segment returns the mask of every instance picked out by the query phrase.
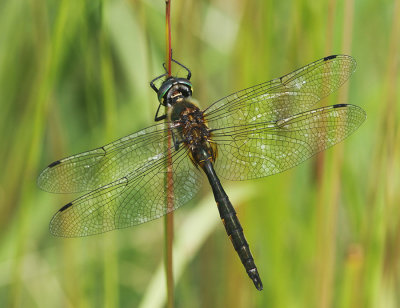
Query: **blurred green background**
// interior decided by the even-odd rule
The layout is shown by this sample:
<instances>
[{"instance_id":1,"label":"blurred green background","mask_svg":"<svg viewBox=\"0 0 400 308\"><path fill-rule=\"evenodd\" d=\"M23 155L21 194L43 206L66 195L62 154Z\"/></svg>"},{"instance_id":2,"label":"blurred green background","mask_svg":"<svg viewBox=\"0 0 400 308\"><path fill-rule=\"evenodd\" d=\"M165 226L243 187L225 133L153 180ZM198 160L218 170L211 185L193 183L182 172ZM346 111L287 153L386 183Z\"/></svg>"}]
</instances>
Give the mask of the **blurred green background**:
<instances>
[{"instance_id":1,"label":"blurred green background","mask_svg":"<svg viewBox=\"0 0 400 308\"><path fill-rule=\"evenodd\" d=\"M222 181L238 212L264 284L262 293L255 290L225 234L209 187L205 187L195 199L175 213L175 307L400 307L400 126L399 97L400 5L398 0L265 1L221 0L210 1L172 0L172 44L175 58L192 69L194 94L204 108L221 97L246 87L280 76L327 55L343 53L352 55L358 61L358 67L350 82L340 92L321 102L319 106L347 102L358 105L366 110L368 118L356 133L318 158L319 164L313 159L287 172L260 180L240 182ZM162 73L165 54L164 0L21 1L1 0L0 6L0 307L163 307L165 303L165 286L163 275L164 228L162 218L136 227L85 238L71 239L55 238L48 233L48 224L53 214L77 195L53 195L37 189L36 178L40 171L52 161L99 146L152 124L157 105L156 96L148 85L149 81Z\"/></svg>"}]
</instances>

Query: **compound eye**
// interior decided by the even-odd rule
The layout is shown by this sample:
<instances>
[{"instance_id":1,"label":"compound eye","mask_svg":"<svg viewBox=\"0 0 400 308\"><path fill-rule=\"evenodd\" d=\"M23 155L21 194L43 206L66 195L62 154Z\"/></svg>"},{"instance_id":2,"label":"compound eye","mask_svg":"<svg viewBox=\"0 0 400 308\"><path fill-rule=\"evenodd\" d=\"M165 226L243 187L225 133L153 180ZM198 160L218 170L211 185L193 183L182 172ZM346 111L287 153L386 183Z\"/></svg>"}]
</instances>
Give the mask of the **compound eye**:
<instances>
[{"instance_id":1,"label":"compound eye","mask_svg":"<svg viewBox=\"0 0 400 308\"><path fill-rule=\"evenodd\" d=\"M172 86L173 85L164 85L163 83L162 87L160 87L158 94L158 99L161 104L164 105L166 96L168 92Z\"/></svg>"},{"instance_id":2,"label":"compound eye","mask_svg":"<svg viewBox=\"0 0 400 308\"><path fill-rule=\"evenodd\" d=\"M190 88L188 87L189 88L185 88L182 92L182 93L184 97L188 97L192 95L192 92Z\"/></svg>"}]
</instances>

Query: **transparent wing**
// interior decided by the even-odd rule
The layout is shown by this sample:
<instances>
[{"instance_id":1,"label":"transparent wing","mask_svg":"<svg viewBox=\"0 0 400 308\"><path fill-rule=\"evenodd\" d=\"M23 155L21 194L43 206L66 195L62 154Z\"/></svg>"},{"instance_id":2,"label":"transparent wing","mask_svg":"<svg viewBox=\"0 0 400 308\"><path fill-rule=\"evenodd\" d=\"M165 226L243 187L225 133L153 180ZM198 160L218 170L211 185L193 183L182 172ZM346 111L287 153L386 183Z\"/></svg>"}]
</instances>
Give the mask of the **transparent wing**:
<instances>
[{"instance_id":1,"label":"transparent wing","mask_svg":"<svg viewBox=\"0 0 400 308\"><path fill-rule=\"evenodd\" d=\"M144 129L99 148L56 161L49 165L39 176L37 182L39 187L48 192L67 193L72 193L92 190L103 186L119 179L127 175L150 161L156 160L164 155L167 136L167 129L166 124L162 123Z\"/></svg>"},{"instance_id":2,"label":"transparent wing","mask_svg":"<svg viewBox=\"0 0 400 308\"><path fill-rule=\"evenodd\" d=\"M71 237L86 236L101 233L115 229L128 227L139 224L158 218L188 202L200 188L202 179L202 174L192 163L186 152L186 148L182 147L178 151L172 152L172 179L168 190L166 178L167 161L166 157L151 162L129 175L91 192L62 207L54 216L50 224L50 232L56 236ZM171 196L173 207L168 210L166 206L166 197L168 192L172 192Z\"/></svg>"},{"instance_id":3,"label":"transparent wing","mask_svg":"<svg viewBox=\"0 0 400 308\"><path fill-rule=\"evenodd\" d=\"M212 129L257 122L273 121L277 121L308 110L321 99L327 96L339 88L351 75L355 70L356 66L356 62L352 57L345 55L332 55L316 61L301 68L291 73L281 77L232 94L216 102L206 109L204 113L210 126Z\"/></svg>"},{"instance_id":4,"label":"transparent wing","mask_svg":"<svg viewBox=\"0 0 400 308\"><path fill-rule=\"evenodd\" d=\"M297 165L319 152L331 147L344 139L357 129L364 121L366 117L365 111L358 106L343 104L339 104L304 112L272 122L261 122L253 124L233 126L214 130L213 135L213 140L218 146L218 155L215 165L215 170L219 176L232 180L243 180L263 177L284 171Z\"/></svg>"}]
</instances>

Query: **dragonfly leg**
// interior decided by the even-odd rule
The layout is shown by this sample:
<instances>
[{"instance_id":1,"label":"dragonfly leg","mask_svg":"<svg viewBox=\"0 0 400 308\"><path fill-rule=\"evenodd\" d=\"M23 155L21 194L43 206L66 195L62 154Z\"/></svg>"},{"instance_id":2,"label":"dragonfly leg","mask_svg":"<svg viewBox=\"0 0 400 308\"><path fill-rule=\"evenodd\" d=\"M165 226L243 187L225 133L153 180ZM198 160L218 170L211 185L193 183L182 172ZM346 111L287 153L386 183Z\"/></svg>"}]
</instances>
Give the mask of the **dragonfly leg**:
<instances>
[{"instance_id":1,"label":"dragonfly leg","mask_svg":"<svg viewBox=\"0 0 400 308\"><path fill-rule=\"evenodd\" d=\"M186 79L189 80L190 80L191 76L191 71L185 66L179 62L172 58L170 59L175 63L179 65L183 68L188 72Z\"/></svg>"},{"instance_id":2,"label":"dragonfly leg","mask_svg":"<svg viewBox=\"0 0 400 308\"><path fill-rule=\"evenodd\" d=\"M158 116L158 114L160 110L161 104L159 104L158 108L155 115L155 120L154 118L155 122L157 122L163 120L166 118L166 114L164 114L160 116Z\"/></svg>"},{"instance_id":3,"label":"dragonfly leg","mask_svg":"<svg viewBox=\"0 0 400 308\"><path fill-rule=\"evenodd\" d=\"M174 132L172 130L172 137L174 145L176 152L179 148L179 146L181 142L178 141L175 136Z\"/></svg>"},{"instance_id":4,"label":"dragonfly leg","mask_svg":"<svg viewBox=\"0 0 400 308\"><path fill-rule=\"evenodd\" d=\"M164 77L168 74L166 73L163 74L157 77L150 81L150 85L153 90L157 93L158 93L159 89L155 86L154 82L159 79Z\"/></svg>"}]
</instances>

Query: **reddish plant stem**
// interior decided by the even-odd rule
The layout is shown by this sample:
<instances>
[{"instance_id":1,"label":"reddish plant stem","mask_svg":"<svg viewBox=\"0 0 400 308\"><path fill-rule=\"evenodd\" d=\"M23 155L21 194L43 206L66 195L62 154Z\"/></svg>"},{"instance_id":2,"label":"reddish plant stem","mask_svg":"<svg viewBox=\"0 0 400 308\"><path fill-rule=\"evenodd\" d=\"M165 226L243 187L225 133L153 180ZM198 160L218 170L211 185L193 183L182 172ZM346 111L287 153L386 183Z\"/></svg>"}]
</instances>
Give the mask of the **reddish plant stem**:
<instances>
[{"instance_id":1,"label":"reddish plant stem","mask_svg":"<svg viewBox=\"0 0 400 308\"><path fill-rule=\"evenodd\" d=\"M172 145L172 138L171 131L168 129L168 138L167 147L168 151L166 184L167 190L166 204L168 213L165 217L165 262L166 272L167 294L167 307L170 308L174 307L174 291L173 268L173 217L174 201L172 159L170 150ZM171 39L170 14L171 0L166 0L166 60L168 76L171 76L171 60L172 56L171 47Z\"/></svg>"}]
</instances>

